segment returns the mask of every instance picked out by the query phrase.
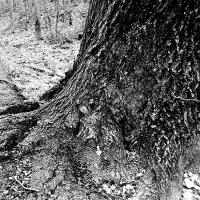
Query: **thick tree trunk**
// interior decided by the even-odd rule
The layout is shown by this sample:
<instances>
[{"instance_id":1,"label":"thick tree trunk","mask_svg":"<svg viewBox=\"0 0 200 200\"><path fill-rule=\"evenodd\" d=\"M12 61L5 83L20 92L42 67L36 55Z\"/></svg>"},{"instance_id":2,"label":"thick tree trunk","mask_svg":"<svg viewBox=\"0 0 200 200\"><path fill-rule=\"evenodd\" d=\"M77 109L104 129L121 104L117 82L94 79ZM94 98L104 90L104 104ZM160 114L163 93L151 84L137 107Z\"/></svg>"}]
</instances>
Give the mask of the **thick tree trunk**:
<instances>
[{"instance_id":1,"label":"thick tree trunk","mask_svg":"<svg viewBox=\"0 0 200 200\"><path fill-rule=\"evenodd\" d=\"M99 180L105 180L107 176L115 181L128 180L132 172L126 169L126 151L137 151L143 164L155 173L154 178L158 184L160 191L160 199L179 199L180 195L181 175L184 168L184 164L192 153L188 146L193 145L194 149L199 140L199 108L200 98L199 75L200 71L198 50L200 39L198 34L200 25L199 20L199 1L156 1L106 0L102 1L91 0L90 7L80 51L72 72L66 74L66 78L61 83L60 87L52 94L53 99L31 115L37 120L37 125L33 125L25 139L17 145L22 152L32 151L34 146L39 151L45 150L52 155L61 152L67 152L63 157L67 156L71 158L72 168L76 177L84 177L77 173L81 171L80 163L86 163L86 168L91 171L91 176ZM96 153L99 149L103 152L100 156Z\"/></svg>"}]
</instances>

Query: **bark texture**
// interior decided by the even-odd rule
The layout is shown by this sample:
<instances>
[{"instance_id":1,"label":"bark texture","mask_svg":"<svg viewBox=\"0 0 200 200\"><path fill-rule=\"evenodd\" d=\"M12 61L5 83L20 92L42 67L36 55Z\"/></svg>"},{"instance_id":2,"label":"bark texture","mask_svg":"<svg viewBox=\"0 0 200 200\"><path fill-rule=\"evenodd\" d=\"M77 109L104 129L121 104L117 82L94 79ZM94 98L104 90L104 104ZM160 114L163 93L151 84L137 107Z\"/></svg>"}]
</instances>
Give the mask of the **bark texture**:
<instances>
[{"instance_id":1,"label":"bark texture","mask_svg":"<svg viewBox=\"0 0 200 200\"><path fill-rule=\"evenodd\" d=\"M78 57L74 65L73 72L69 77L62 81L62 85L51 100L41 108L32 114L37 120L37 124L30 133L18 146L24 152L30 151L35 147L46 150L50 153L60 152L60 147L66 148L71 157L72 168L78 168L83 159L89 169L94 171L101 170L106 166L110 168L119 166L120 178L116 173L110 177L116 180L128 176L124 166L126 150L139 152L143 165L148 167L155 172L155 179L161 190L160 199L179 199L180 195L179 185L181 185L180 176L183 171L185 164L193 154L199 141L199 120L200 88L199 84L200 76L199 59L200 32L199 11L200 2L192 0L161 1L103 0L91 0L83 39ZM94 153L98 146L103 152L100 157L92 156L86 158L80 152ZM92 162L96 163L98 167L90 168ZM79 171L75 171L75 177L81 176ZM172 195L166 195L169 191Z\"/></svg>"}]
</instances>

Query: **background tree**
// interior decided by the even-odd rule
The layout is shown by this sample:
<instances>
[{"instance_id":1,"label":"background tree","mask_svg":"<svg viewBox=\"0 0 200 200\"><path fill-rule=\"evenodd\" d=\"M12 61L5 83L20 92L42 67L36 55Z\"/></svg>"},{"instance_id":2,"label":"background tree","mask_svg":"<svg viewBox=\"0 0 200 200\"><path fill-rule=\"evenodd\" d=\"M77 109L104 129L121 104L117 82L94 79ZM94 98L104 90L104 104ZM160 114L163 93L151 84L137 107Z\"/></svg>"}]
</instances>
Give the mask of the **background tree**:
<instances>
[{"instance_id":1,"label":"background tree","mask_svg":"<svg viewBox=\"0 0 200 200\"><path fill-rule=\"evenodd\" d=\"M58 34L58 29L59 15L59 0L55 0L55 11L56 15L55 26L55 36L57 40Z\"/></svg>"},{"instance_id":2,"label":"background tree","mask_svg":"<svg viewBox=\"0 0 200 200\"><path fill-rule=\"evenodd\" d=\"M15 25L14 24L14 18L13 13L14 15L14 9L13 0L10 0L9 4L10 6L10 14L11 26Z\"/></svg>"},{"instance_id":3,"label":"background tree","mask_svg":"<svg viewBox=\"0 0 200 200\"><path fill-rule=\"evenodd\" d=\"M35 35L37 40L41 40L42 39L41 30L40 16L39 11L39 7L38 3L39 4L38 0L35 0L33 1L34 5L34 17L35 31Z\"/></svg>"},{"instance_id":4,"label":"background tree","mask_svg":"<svg viewBox=\"0 0 200 200\"><path fill-rule=\"evenodd\" d=\"M19 16L20 19L24 14L24 7L25 9L24 5L24 1L22 0L18 0L16 3L18 8Z\"/></svg>"},{"instance_id":5,"label":"background tree","mask_svg":"<svg viewBox=\"0 0 200 200\"><path fill-rule=\"evenodd\" d=\"M52 24L50 16L48 9L47 2L47 0L45 0L44 3L44 8L45 16L46 18L45 23L49 29L51 39L52 37Z\"/></svg>"},{"instance_id":6,"label":"background tree","mask_svg":"<svg viewBox=\"0 0 200 200\"><path fill-rule=\"evenodd\" d=\"M187 162L192 158L199 155L199 105L200 101L199 82L199 27L199 1L151 1L109 0L101 1L91 0L85 30L78 57L71 72L66 73L66 77L56 88L48 93L48 102L36 111L12 116L5 116L1 118L0 129L2 133L7 129L10 137L4 137L3 148L9 150L13 145L17 145L17 150L23 153L37 151L38 154L51 156L55 159L68 159L71 163L73 174L77 181L83 180L86 175L86 171L90 171L90 176L101 181L107 179L117 181L124 179L129 182L131 170L126 169L127 159L127 151L137 151L143 166L153 172L158 190L156 199L179 199L181 192L181 175ZM41 163L45 157L39 156L38 159ZM99 149L103 152L100 154L94 153ZM64 162L60 161L65 169Z\"/></svg>"},{"instance_id":7,"label":"background tree","mask_svg":"<svg viewBox=\"0 0 200 200\"><path fill-rule=\"evenodd\" d=\"M24 1L25 13L25 18L26 16L25 23L25 28L27 29L28 28L29 18L30 18L29 15L29 11L28 0L26 0Z\"/></svg>"}]
</instances>

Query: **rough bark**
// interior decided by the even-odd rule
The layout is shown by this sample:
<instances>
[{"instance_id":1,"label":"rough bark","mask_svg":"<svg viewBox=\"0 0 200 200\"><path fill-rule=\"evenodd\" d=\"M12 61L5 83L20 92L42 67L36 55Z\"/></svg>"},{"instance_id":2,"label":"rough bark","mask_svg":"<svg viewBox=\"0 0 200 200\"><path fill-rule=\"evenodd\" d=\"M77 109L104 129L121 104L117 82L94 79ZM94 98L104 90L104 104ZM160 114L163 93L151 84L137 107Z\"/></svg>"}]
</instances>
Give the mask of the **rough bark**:
<instances>
[{"instance_id":1,"label":"rough bark","mask_svg":"<svg viewBox=\"0 0 200 200\"><path fill-rule=\"evenodd\" d=\"M187 1L183 0L175 1L151 1L91 0L85 30L78 57L74 65L73 74L69 79L63 80L63 84L50 101L32 115L37 121L37 125L32 128L29 134L18 146L21 151L28 152L35 148L42 150L48 150L49 155L59 151L61 146L66 148L71 157L73 168L80 169L79 164L82 156L91 171L100 170L106 165L110 168L119 165L120 178L117 177L117 173L111 177L116 181L127 174L123 164L125 160L125 150L133 151L138 150L143 164L155 173L155 179L161 192L160 199L179 199L181 190L179 187L181 183L180 176L184 169L185 164L193 153L199 140L199 105L200 101L199 72L199 24L199 1ZM97 146L103 151L101 157L95 156L86 159L80 152L95 152ZM94 161L98 166L93 168L89 165ZM75 169L75 177L79 176Z\"/></svg>"}]
</instances>

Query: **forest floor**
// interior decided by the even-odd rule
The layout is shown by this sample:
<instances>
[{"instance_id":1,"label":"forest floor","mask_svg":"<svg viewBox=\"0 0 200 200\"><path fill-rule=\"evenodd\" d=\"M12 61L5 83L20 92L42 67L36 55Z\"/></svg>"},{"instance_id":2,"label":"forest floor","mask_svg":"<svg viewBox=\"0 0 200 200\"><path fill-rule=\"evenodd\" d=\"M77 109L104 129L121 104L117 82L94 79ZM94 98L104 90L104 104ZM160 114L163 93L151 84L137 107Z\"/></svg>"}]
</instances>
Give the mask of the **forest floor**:
<instances>
[{"instance_id":1,"label":"forest floor","mask_svg":"<svg viewBox=\"0 0 200 200\"><path fill-rule=\"evenodd\" d=\"M35 39L34 30L30 30L26 31L22 30L18 30L13 33L8 31L1 36L0 43L0 54L1 62L7 70L13 81L16 86L21 90L22 94L28 99L32 99L37 100L39 96L57 83L65 76L65 72L72 68L74 59L76 58L79 49L80 43L77 39L71 38L67 43L63 44L56 43L52 44L48 40L36 41ZM0 29L5 28L5 21L9 21L5 17L0 23Z\"/></svg>"},{"instance_id":2,"label":"forest floor","mask_svg":"<svg viewBox=\"0 0 200 200\"><path fill-rule=\"evenodd\" d=\"M78 34L82 34L83 30L84 19L77 18L72 26L65 27L59 32L62 39L58 42L53 42L48 39L48 31L45 29L42 30L44 40L36 41L33 28L27 30L23 30L17 27L15 29L9 28L9 19L6 17L1 17L0 22L0 63L7 71L13 82L19 89L22 95L28 100L38 101L40 96L46 91L59 82L65 76L65 72L71 69L78 53L80 45ZM0 200L21 199L28 200L57 199L55 200L80 199L123 199L136 200L139 198L134 194L137 186L129 184L118 186L111 183L102 183L97 190L99 193L104 194L104 197L95 192L93 193L76 184L71 175L70 168L65 160L66 166L61 165L59 162L54 162L59 158L45 157L40 164L34 161L45 155L39 154L37 158L33 155L29 155L21 160L17 158L8 161L0 162ZM200 175L199 177L200 167L199 165L192 165L184 174L184 178L183 200L196 200L200 199ZM78 16L82 12L83 6L76 7L75 15ZM139 179L143 176L143 172L138 172L135 177ZM67 178L65 177L66 169L69 169ZM32 176L33 170L39 172ZM32 166L33 161L38 165ZM1 78L1 70L0 72L0 80Z\"/></svg>"}]
</instances>

